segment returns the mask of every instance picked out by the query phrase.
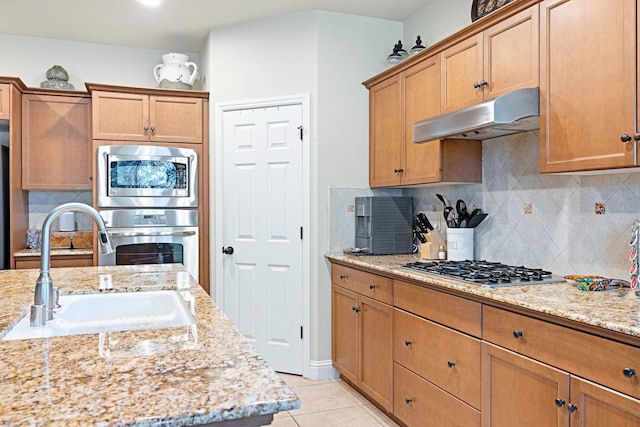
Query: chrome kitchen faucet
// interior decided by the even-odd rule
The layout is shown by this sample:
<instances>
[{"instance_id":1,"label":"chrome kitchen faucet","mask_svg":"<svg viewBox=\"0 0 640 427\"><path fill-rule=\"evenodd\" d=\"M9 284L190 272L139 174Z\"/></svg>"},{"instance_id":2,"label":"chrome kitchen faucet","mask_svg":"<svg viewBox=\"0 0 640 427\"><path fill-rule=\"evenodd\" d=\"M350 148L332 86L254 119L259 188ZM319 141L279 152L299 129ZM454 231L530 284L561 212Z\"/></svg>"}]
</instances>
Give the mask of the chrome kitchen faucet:
<instances>
[{"instance_id":1,"label":"chrome kitchen faucet","mask_svg":"<svg viewBox=\"0 0 640 427\"><path fill-rule=\"evenodd\" d=\"M98 241L101 252L106 253L110 253L114 251L114 247L104 221L98 212L88 205L74 202L60 205L53 209L44 220L42 230L41 253L41 264L40 273L35 286L34 304L31 305L30 316L30 326L36 327L45 325L47 320L52 320L55 301L53 283L49 273L50 265L50 248L51 240L50 231L52 222L62 213L73 211L86 213L93 217L99 228L99 237Z\"/></svg>"}]
</instances>

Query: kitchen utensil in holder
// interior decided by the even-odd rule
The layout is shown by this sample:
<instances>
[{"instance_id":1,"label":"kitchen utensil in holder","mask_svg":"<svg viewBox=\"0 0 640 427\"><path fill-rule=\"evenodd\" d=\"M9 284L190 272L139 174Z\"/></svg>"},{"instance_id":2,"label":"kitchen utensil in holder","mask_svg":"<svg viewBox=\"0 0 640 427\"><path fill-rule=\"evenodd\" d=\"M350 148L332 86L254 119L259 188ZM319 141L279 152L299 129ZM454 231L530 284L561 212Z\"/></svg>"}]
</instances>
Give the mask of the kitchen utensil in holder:
<instances>
[{"instance_id":1,"label":"kitchen utensil in holder","mask_svg":"<svg viewBox=\"0 0 640 427\"><path fill-rule=\"evenodd\" d=\"M474 228L447 228L447 259L450 261L455 261L474 260Z\"/></svg>"}]
</instances>

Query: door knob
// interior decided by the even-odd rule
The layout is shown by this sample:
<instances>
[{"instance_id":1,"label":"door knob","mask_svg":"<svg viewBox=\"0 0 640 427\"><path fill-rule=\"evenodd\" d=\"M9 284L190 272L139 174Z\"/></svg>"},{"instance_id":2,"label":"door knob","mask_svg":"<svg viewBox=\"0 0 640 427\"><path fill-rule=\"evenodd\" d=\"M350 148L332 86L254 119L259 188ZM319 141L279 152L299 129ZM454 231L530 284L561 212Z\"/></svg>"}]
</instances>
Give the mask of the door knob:
<instances>
[{"instance_id":1,"label":"door knob","mask_svg":"<svg viewBox=\"0 0 640 427\"><path fill-rule=\"evenodd\" d=\"M234 248L230 246L228 247L223 247L222 250L223 254L230 255L234 253Z\"/></svg>"}]
</instances>

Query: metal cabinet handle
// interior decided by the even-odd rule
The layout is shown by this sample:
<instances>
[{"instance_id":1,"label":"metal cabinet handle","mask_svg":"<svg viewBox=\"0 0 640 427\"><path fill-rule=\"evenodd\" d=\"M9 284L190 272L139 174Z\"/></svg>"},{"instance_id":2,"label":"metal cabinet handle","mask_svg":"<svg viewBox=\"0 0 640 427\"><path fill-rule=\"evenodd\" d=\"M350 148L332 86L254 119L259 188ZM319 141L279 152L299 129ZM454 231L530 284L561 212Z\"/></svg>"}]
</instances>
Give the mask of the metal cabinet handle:
<instances>
[{"instance_id":1,"label":"metal cabinet handle","mask_svg":"<svg viewBox=\"0 0 640 427\"><path fill-rule=\"evenodd\" d=\"M577 405L570 403L569 403L567 407L567 408L571 414L572 413L574 412L578 409Z\"/></svg>"},{"instance_id":2,"label":"metal cabinet handle","mask_svg":"<svg viewBox=\"0 0 640 427\"><path fill-rule=\"evenodd\" d=\"M179 237L186 236L192 236L197 233L194 231L184 231L182 232L133 232L129 233L123 232L110 232L110 236L114 238L125 237L153 237L160 236L164 237L181 236Z\"/></svg>"},{"instance_id":3,"label":"metal cabinet handle","mask_svg":"<svg viewBox=\"0 0 640 427\"><path fill-rule=\"evenodd\" d=\"M408 398L405 398L405 403L408 405L412 403L412 399Z\"/></svg>"},{"instance_id":4,"label":"metal cabinet handle","mask_svg":"<svg viewBox=\"0 0 640 427\"><path fill-rule=\"evenodd\" d=\"M396 168L395 170L394 168L394 173L400 173L404 172L404 169L402 168Z\"/></svg>"},{"instance_id":5,"label":"metal cabinet handle","mask_svg":"<svg viewBox=\"0 0 640 427\"><path fill-rule=\"evenodd\" d=\"M360 308L353 306L352 309L354 312L358 313L362 310Z\"/></svg>"},{"instance_id":6,"label":"metal cabinet handle","mask_svg":"<svg viewBox=\"0 0 640 427\"><path fill-rule=\"evenodd\" d=\"M151 126L151 129L150 127L152 134L155 134L155 126Z\"/></svg>"},{"instance_id":7,"label":"metal cabinet handle","mask_svg":"<svg viewBox=\"0 0 640 427\"><path fill-rule=\"evenodd\" d=\"M632 368L626 367L622 370L623 375L628 378L632 378L635 374L636 376L636 370Z\"/></svg>"},{"instance_id":8,"label":"metal cabinet handle","mask_svg":"<svg viewBox=\"0 0 640 427\"><path fill-rule=\"evenodd\" d=\"M374 284L370 284L369 287L370 290L374 290L376 286Z\"/></svg>"},{"instance_id":9,"label":"metal cabinet handle","mask_svg":"<svg viewBox=\"0 0 640 427\"><path fill-rule=\"evenodd\" d=\"M559 408L563 406L566 403L564 399L558 398L556 398L555 401L556 406Z\"/></svg>"},{"instance_id":10,"label":"metal cabinet handle","mask_svg":"<svg viewBox=\"0 0 640 427\"><path fill-rule=\"evenodd\" d=\"M483 79L479 82L475 82L473 87L477 89L488 85L488 82Z\"/></svg>"},{"instance_id":11,"label":"metal cabinet handle","mask_svg":"<svg viewBox=\"0 0 640 427\"><path fill-rule=\"evenodd\" d=\"M632 139L630 135L626 134L622 134L621 137L621 141L624 143L630 142Z\"/></svg>"},{"instance_id":12,"label":"metal cabinet handle","mask_svg":"<svg viewBox=\"0 0 640 427\"><path fill-rule=\"evenodd\" d=\"M342 280L346 279L347 276L345 275L341 275L338 277Z\"/></svg>"},{"instance_id":13,"label":"metal cabinet handle","mask_svg":"<svg viewBox=\"0 0 640 427\"><path fill-rule=\"evenodd\" d=\"M518 339L522 337L523 336L523 332L518 330L514 330L513 333L514 338Z\"/></svg>"},{"instance_id":14,"label":"metal cabinet handle","mask_svg":"<svg viewBox=\"0 0 640 427\"><path fill-rule=\"evenodd\" d=\"M148 126L144 126L143 129L144 131L144 135L147 135L148 134L148 130L149 130Z\"/></svg>"},{"instance_id":15,"label":"metal cabinet handle","mask_svg":"<svg viewBox=\"0 0 640 427\"><path fill-rule=\"evenodd\" d=\"M408 340L405 340L405 346L409 347L410 346L412 345L412 341Z\"/></svg>"},{"instance_id":16,"label":"metal cabinet handle","mask_svg":"<svg viewBox=\"0 0 640 427\"><path fill-rule=\"evenodd\" d=\"M455 362L451 361L448 361L447 364L449 368L453 368L455 366Z\"/></svg>"}]
</instances>

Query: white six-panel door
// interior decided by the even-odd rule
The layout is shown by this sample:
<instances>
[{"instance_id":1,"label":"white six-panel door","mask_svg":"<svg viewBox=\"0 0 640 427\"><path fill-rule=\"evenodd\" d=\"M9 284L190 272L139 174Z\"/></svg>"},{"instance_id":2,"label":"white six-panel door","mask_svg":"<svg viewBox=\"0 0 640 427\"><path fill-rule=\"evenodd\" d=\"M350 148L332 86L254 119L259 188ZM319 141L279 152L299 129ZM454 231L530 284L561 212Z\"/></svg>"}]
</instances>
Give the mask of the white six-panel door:
<instances>
[{"instance_id":1,"label":"white six-panel door","mask_svg":"<svg viewBox=\"0 0 640 427\"><path fill-rule=\"evenodd\" d=\"M303 260L302 211L302 142L301 138L302 106L298 105L224 111L222 120L223 166L223 238L225 254L223 258L223 310L276 371L298 374L302 374L302 264Z\"/></svg>"}]
</instances>

